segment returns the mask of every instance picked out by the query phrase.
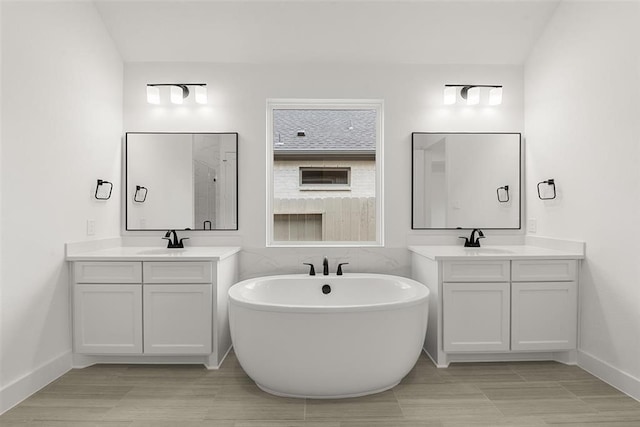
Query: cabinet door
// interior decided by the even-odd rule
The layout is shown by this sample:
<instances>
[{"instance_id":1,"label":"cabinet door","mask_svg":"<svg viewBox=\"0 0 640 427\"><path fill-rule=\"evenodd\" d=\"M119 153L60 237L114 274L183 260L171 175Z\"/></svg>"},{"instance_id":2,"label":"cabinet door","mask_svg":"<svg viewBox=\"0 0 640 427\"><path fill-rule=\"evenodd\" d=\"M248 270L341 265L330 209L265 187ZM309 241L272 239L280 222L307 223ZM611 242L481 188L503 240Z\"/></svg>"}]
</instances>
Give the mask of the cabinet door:
<instances>
[{"instance_id":1,"label":"cabinet door","mask_svg":"<svg viewBox=\"0 0 640 427\"><path fill-rule=\"evenodd\" d=\"M142 284L75 284L74 289L74 313L73 324L75 352L85 354L137 354L142 353Z\"/></svg>"},{"instance_id":2,"label":"cabinet door","mask_svg":"<svg viewBox=\"0 0 640 427\"><path fill-rule=\"evenodd\" d=\"M510 294L509 282L504 283L443 283L443 344L445 352L500 352L509 350Z\"/></svg>"},{"instance_id":3,"label":"cabinet door","mask_svg":"<svg viewBox=\"0 0 640 427\"><path fill-rule=\"evenodd\" d=\"M144 284L143 288L144 314L144 354L210 354L212 339L212 305L211 284L164 284L150 285Z\"/></svg>"},{"instance_id":4,"label":"cabinet door","mask_svg":"<svg viewBox=\"0 0 640 427\"><path fill-rule=\"evenodd\" d=\"M512 350L566 350L576 348L577 332L577 282L513 282L512 287Z\"/></svg>"}]
</instances>

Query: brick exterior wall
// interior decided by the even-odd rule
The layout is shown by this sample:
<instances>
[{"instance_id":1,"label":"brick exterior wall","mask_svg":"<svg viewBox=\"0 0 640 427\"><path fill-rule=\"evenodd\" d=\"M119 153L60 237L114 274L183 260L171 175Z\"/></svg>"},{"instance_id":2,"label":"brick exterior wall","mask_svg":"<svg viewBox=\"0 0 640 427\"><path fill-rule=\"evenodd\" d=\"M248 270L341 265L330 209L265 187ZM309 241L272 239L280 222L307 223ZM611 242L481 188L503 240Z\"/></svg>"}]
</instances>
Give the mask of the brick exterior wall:
<instances>
[{"instance_id":1,"label":"brick exterior wall","mask_svg":"<svg viewBox=\"0 0 640 427\"><path fill-rule=\"evenodd\" d=\"M375 160L280 160L276 160L273 167L274 183L274 197L278 199L309 198L346 197L376 197L376 169ZM316 190L300 190L299 181L299 167L351 167L351 189L326 191Z\"/></svg>"}]
</instances>

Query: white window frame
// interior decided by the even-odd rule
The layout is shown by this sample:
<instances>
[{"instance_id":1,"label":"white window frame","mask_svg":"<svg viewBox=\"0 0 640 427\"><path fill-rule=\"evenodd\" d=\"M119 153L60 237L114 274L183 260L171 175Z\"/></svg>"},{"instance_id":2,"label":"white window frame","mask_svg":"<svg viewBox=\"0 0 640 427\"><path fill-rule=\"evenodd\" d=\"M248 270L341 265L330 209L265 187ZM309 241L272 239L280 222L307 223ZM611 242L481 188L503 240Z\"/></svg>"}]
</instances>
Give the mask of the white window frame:
<instances>
[{"instance_id":1,"label":"white window frame","mask_svg":"<svg viewBox=\"0 0 640 427\"><path fill-rule=\"evenodd\" d=\"M300 191L351 191L351 167L330 167L308 166L299 166L299 183L298 187ZM318 183L314 184L303 184L303 173L309 170L316 170L345 171L347 175L347 184L341 184L325 183L321 184Z\"/></svg>"},{"instance_id":2,"label":"white window frame","mask_svg":"<svg viewBox=\"0 0 640 427\"><path fill-rule=\"evenodd\" d=\"M383 187L383 138L383 124L384 100L378 99L267 99L267 121L266 132L267 138L266 143L267 147L266 164L266 191L267 195L266 206L266 247L380 247L384 246ZM358 110L367 109L376 111L376 206L376 241L274 241L273 184L274 180L273 169L274 158L273 123L273 111L280 109Z\"/></svg>"}]
</instances>

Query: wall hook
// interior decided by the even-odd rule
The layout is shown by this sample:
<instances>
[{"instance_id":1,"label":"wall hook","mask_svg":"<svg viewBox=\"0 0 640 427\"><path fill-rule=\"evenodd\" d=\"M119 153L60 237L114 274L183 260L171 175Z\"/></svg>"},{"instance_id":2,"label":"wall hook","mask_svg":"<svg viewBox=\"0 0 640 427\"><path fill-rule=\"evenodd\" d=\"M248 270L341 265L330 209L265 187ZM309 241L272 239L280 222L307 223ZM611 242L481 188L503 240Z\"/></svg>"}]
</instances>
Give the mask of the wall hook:
<instances>
[{"instance_id":1,"label":"wall hook","mask_svg":"<svg viewBox=\"0 0 640 427\"><path fill-rule=\"evenodd\" d=\"M498 187L496 191L498 200L500 203L504 203L509 202L510 198L509 193L509 185L506 185L502 187ZM499 190L503 190L502 193L503 197L501 197L501 191Z\"/></svg>"},{"instance_id":2,"label":"wall hook","mask_svg":"<svg viewBox=\"0 0 640 427\"><path fill-rule=\"evenodd\" d=\"M111 196L113 185L111 182L101 179L97 179L97 184L95 192L95 198L99 200L108 200Z\"/></svg>"},{"instance_id":3,"label":"wall hook","mask_svg":"<svg viewBox=\"0 0 640 427\"><path fill-rule=\"evenodd\" d=\"M555 180L553 179L547 179L549 180L542 181L537 184L537 190L539 199L544 200L551 200L556 198L556 191ZM542 184L546 184L551 187L552 191L552 196L550 197L543 197L541 193L540 187Z\"/></svg>"},{"instance_id":4,"label":"wall hook","mask_svg":"<svg viewBox=\"0 0 640 427\"><path fill-rule=\"evenodd\" d=\"M136 185L136 190L134 196L134 201L137 202L142 203L146 201L147 194L148 192L147 188L142 186Z\"/></svg>"}]
</instances>

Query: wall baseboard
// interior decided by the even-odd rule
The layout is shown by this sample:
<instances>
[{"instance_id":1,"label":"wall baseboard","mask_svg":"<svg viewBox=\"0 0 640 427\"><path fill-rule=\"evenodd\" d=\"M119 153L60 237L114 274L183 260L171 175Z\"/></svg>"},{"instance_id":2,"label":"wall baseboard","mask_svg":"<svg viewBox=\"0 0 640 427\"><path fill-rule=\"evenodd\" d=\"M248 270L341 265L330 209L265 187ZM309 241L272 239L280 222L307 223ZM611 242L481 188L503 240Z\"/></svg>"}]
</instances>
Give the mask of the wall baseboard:
<instances>
[{"instance_id":1,"label":"wall baseboard","mask_svg":"<svg viewBox=\"0 0 640 427\"><path fill-rule=\"evenodd\" d=\"M640 379L618 369L606 362L601 360L594 356L579 349L578 354L578 366L619 390L628 395L636 400L640 401Z\"/></svg>"},{"instance_id":2,"label":"wall baseboard","mask_svg":"<svg viewBox=\"0 0 640 427\"><path fill-rule=\"evenodd\" d=\"M7 385L0 389L0 415L10 409L58 378L63 375L71 369L71 351L68 351L43 364L29 373Z\"/></svg>"},{"instance_id":3,"label":"wall baseboard","mask_svg":"<svg viewBox=\"0 0 640 427\"><path fill-rule=\"evenodd\" d=\"M178 356L146 355L89 355L73 353L71 357L71 366L75 369L82 369L97 364L202 364L206 365L207 361L207 357L194 355Z\"/></svg>"}]
</instances>

